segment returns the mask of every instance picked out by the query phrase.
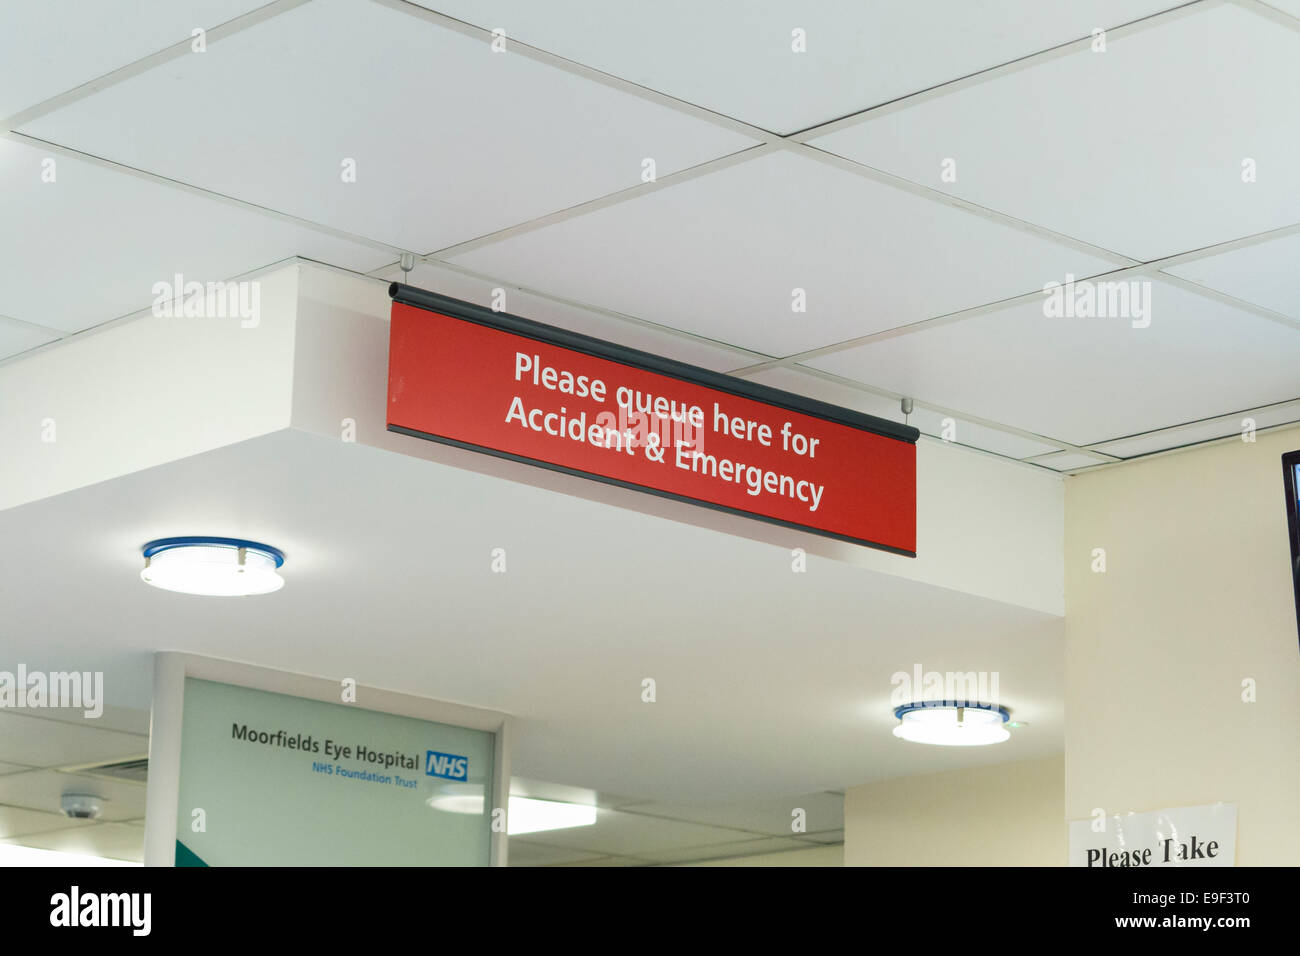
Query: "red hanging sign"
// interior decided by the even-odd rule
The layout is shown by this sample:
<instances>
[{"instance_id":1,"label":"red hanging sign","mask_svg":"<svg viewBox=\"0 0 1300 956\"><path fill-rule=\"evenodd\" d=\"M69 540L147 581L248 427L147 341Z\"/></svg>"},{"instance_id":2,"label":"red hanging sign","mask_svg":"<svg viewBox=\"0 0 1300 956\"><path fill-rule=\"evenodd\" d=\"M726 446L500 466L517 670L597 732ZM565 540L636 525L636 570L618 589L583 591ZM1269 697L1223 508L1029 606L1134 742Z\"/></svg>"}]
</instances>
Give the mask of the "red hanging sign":
<instances>
[{"instance_id":1,"label":"red hanging sign","mask_svg":"<svg viewBox=\"0 0 1300 956\"><path fill-rule=\"evenodd\" d=\"M394 284L391 320L387 419L388 429L913 556L915 552L915 429L432 294Z\"/></svg>"}]
</instances>

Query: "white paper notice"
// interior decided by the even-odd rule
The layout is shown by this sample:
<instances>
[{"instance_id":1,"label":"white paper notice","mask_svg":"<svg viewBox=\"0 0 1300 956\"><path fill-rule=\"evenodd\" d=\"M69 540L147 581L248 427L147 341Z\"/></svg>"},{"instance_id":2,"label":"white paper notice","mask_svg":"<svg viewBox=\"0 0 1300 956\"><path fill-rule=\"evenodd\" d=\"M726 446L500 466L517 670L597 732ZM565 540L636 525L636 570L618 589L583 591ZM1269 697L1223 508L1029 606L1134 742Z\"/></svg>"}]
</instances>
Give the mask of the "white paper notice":
<instances>
[{"instance_id":1,"label":"white paper notice","mask_svg":"<svg viewBox=\"0 0 1300 956\"><path fill-rule=\"evenodd\" d=\"M1165 809L1151 812L1122 814L1071 821L1069 825L1069 865L1085 867L1234 866L1237 807L1230 802L1205 806Z\"/></svg>"}]
</instances>

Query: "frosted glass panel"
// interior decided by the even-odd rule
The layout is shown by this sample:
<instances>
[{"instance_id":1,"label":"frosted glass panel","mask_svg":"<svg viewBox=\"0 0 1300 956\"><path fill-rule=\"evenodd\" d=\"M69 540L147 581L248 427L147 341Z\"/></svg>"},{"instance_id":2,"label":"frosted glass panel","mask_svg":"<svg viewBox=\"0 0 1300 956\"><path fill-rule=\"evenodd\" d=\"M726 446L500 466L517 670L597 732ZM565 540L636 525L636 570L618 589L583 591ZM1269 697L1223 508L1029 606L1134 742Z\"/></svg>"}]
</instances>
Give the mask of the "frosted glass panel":
<instances>
[{"instance_id":1,"label":"frosted glass panel","mask_svg":"<svg viewBox=\"0 0 1300 956\"><path fill-rule=\"evenodd\" d=\"M177 830L177 865L488 865L491 811L482 795L491 794L495 734L369 710L187 677L185 682Z\"/></svg>"}]
</instances>

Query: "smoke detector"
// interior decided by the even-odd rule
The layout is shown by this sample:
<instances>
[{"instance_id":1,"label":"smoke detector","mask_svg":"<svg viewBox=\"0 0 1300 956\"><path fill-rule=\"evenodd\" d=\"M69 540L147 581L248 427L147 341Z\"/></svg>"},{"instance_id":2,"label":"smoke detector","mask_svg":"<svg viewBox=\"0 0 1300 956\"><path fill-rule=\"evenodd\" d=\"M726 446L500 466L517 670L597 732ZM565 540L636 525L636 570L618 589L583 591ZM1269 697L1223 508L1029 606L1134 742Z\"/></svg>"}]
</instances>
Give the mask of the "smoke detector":
<instances>
[{"instance_id":1,"label":"smoke detector","mask_svg":"<svg viewBox=\"0 0 1300 956\"><path fill-rule=\"evenodd\" d=\"M64 793L61 798L61 810L68 817L74 819L95 819L99 817L102 811L103 799L97 796L86 794Z\"/></svg>"}]
</instances>

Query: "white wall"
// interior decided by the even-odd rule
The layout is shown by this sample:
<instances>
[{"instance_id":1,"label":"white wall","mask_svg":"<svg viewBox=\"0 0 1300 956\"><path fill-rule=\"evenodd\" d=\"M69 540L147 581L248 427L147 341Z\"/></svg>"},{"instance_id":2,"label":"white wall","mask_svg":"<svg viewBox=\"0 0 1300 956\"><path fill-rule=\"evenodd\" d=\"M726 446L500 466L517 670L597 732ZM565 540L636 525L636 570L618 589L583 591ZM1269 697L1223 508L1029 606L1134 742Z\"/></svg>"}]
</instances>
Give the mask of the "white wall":
<instances>
[{"instance_id":1,"label":"white wall","mask_svg":"<svg viewBox=\"0 0 1300 956\"><path fill-rule=\"evenodd\" d=\"M1238 865L1295 865L1300 851L1300 648L1291 579L1280 456L1300 447L1300 427L1260 434L1254 444L1237 440L1083 474L1067 483L1066 752L1066 809L1070 819L1082 819L1099 807L1108 814L1230 801L1238 803ZM1106 573L1092 572L1094 547L1106 549ZM1257 702L1242 702L1243 680L1256 681Z\"/></svg>"},{"instance_id":2,"label":"white wall","mask_svg":"<svg viewBox=\"0 0 1300 956\"><path fill-rule=\"evenodd\" d=\"M846 792L844 862L845 866L1054 866L1066 863L1067 833L1064 818L1064 758L1057 756L957 771L904 777L852 788Z\"/></svg>"},{"instance_id":3,"label":"white wall","mask_svg":"<svg viewBox=\"0 0 1300 956\"><path fill-rule=\"evenodd\" d=\"M239 318L160 318L147 313L73 337L0 366L0 448L4 448L4 465L0 470L0 510L54 495L288 427L290 417L298 267L290 266L246 278L260 285L260 322L244 329ZM48 421L53 423L54 442L45 441Z\"/></svg>"}]
</instances>

